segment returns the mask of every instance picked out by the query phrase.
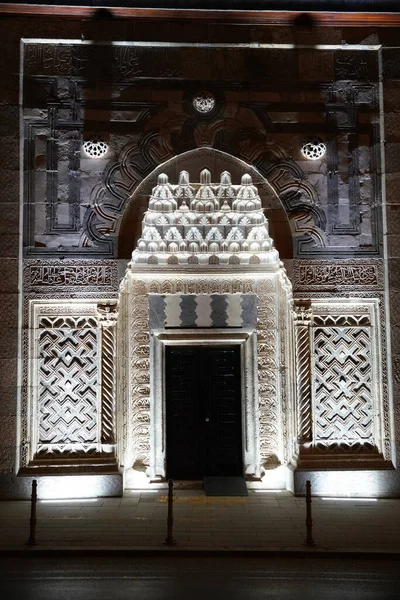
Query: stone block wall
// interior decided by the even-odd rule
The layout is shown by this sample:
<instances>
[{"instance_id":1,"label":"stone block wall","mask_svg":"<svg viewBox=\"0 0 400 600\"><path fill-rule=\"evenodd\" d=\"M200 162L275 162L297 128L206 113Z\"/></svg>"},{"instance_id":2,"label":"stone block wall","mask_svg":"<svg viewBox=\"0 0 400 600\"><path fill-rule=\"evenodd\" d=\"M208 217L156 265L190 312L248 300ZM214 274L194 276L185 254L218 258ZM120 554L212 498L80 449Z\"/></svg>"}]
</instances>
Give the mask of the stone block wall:
<instances>
[{"instance_id":1,"label":"stone block wall","mask_svg":"<svg viewBox=\"0 0 400 600\"><path fill-rule=\"evenodd\" d=\"M0 91L0 140L1 156L0 175L1 179L0 208L1 213L0 224L1 245L0 254L0 301L2 318L0 328L0 419L3 425L3 433L0 448L0 471L9 482L15 478L18 419L18 395L19 319L19 255L21 238L20 221L20 179L18 73L19 69L19 39L4 31L4 53L0 68L1 79L5 82Z\"/></svg>"}]
</instances>

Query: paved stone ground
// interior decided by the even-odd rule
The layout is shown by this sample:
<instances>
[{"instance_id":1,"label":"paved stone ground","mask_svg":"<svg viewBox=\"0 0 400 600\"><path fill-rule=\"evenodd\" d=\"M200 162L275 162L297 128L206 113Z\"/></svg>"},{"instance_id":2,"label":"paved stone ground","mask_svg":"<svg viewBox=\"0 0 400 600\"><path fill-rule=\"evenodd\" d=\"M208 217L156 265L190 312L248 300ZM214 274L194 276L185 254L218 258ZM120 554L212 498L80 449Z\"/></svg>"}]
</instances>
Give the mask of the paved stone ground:
<instances>
[{"instance_id":1,"label":"paved stone ground","mask_svg":"<svg viewBox=\"0 0 400 600\"><path fill-rule=\"evenodd\" d=\"M247 498L207 497L200 491L176 491L174 507L174 536L177 542L176 549L217 550L305 550L305 499L294 497L287 493L257 493L250 490ZM166 534L167 498L164 491L153 492L132 492L121 498L96 499L69 501L39 501L37 505L37 532L38 548L56 549L77 547L95 549L115 548L156 549L168 549L163 544ZM400 552L400 500L388 500L364 501L355 499L344 501L329 499L313 498L313 533L317 550L377 552ZM0 549L24 549L29 533L30 503L25 501L2 501L0 505Z\"/></svg>"}]
</instances>

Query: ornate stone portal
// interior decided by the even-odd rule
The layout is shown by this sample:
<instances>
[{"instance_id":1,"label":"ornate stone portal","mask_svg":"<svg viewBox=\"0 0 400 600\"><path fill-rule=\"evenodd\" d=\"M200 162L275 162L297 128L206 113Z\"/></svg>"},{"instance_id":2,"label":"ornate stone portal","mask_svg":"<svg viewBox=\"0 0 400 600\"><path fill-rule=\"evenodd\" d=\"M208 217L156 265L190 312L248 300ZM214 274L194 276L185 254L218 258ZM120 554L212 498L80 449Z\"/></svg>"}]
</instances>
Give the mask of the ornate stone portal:
<instances>
[{"instance_id":1,"label":"ornate stone portal","mask_svg":"<svg viewBox=\"0 0 400 600\"><path fill-rule=\"evenodd\" d=\"M143 230L122 285L120 333L126 358L122 360L121 394L125 407L124 464L126 468L146 469L152 481L165 478L165 417L164 352L166 344L240 344L242 351L242 428L244 473L250 478L260 479L266 468L286 463L291 459L288 440L294 411L290 378L284 376L285 365L293 361L292 335L291 286L269 234L257 189L252 183L250 175L244 173L240 185L232 183L230 174L224 171L216 184L209 170L201 171L199 183L191 183L187 172L180 172L178 184L171 184L165 174L158 175L158 184L153 190L143 222Z\"/></svg>"}]
</instances>

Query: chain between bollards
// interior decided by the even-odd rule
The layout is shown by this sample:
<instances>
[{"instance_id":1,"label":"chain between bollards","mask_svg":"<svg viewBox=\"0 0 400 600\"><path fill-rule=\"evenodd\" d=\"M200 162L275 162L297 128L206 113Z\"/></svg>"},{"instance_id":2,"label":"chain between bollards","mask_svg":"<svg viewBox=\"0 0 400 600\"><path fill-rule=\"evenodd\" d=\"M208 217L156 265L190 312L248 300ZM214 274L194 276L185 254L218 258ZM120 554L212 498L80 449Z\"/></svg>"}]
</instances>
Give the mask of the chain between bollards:
<instances>
[{"instance_id":1,"label":"chain between bollards","mask_svg":"<svg viewBox=\"0 0 400 600\"><path fill-rule=\"evenodd\" d=\"M37 481L32 479L31 507L30 526L30 534L28 540L26 544L32 546L37 545L36 532L36 525L37 521L36 516L37 494Z\"/></svg>"},{"instance_id":2,"label":"chain between bollards","mask_svg":"<svg viewBox=\"0 0 400 600\"><path fill-rule=\"evenodd\" d=\"M312 509L311 504L312 506L311 489L311 483L308 479L306 482L306 539L304 545L311 547L316 545L315 544L312 534L312 528L313 524L312 517Z\"/></svg>"},{"instance_id":3,"label":"chain between bollards","mask_svg":"<svg viewBox=\"0 0 400 600\"><path fill-rule=\"evenodd\" d=\"M168 505L167 528L167 536L165 540L165 545L173 545L176 543L173 537L173 480L169 478L168 485Z\"/></svg>"}]
</instances>

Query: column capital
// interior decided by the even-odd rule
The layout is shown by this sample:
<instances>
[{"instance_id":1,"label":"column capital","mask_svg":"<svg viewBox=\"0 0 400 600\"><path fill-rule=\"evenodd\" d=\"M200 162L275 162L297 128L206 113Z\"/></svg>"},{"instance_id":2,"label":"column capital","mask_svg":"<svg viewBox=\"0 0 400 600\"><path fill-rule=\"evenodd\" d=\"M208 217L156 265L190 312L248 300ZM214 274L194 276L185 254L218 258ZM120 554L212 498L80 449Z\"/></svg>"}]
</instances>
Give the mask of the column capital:
<instances>
[{"instance_id":1,"label":"column capital","mask_svg":"<svg viewBox=\"0 0 400 600\"><path fill-rule=\"evenodd\" d=\"M106 327L114 326L118 319L118 304L115 302L110 302L106 303L98 303L97 308L99 322L101 326Z\"/></svg>"},{"instance_id":2,"label":"column capital","mask_svg":"<svg viewBox=\"0 0 400 600\"><path fill-rule=\"evenodd\" d=\"M294 316L294 321L296 325L301 326L301 325L306 326L310 325L313 316L313 312L311 306L311 302L309 301L303 302L295 303L293 308Z\"/></svg>"}]
</instances>

